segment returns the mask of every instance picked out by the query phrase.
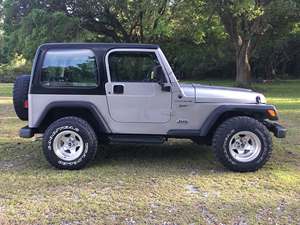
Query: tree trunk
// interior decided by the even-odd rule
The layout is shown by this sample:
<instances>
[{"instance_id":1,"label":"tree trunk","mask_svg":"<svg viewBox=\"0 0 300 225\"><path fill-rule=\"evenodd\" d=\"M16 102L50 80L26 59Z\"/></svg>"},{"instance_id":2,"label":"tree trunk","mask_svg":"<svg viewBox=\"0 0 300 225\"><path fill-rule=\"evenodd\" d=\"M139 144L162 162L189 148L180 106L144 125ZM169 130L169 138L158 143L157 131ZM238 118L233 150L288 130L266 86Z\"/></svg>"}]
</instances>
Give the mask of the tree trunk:
<instances>
[{"instance_id":1,"label":"tree trunk","mask_svg":"<svg viewBox=\"0 0 300 225\"><path fill-rule=\"evenodd\" d=\"M249 62L250 52L250 41L242 41L238 46L236 49L236 81L238 84L239 85L246 86L250 85L251 81L251 66Z\"/></svg>"}]
</instances>

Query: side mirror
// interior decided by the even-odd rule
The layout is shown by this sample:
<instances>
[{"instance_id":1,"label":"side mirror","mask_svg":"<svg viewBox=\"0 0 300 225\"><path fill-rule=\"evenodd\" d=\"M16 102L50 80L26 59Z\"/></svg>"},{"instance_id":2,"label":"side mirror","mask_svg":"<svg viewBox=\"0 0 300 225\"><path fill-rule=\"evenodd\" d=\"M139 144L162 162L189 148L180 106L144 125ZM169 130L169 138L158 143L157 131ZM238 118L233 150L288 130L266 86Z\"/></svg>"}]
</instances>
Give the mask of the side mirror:
<instances>
[{"instance_id":1,"label":"side mirror","mask_svg":"<svg viewBox=\"0 0 300 225\"><path fill-rule=\"evenodd\" d=\"M162 85L161 83L162 91L167 92L171 92L171 86L169 84L163 83Z\"/></svg>"},{"instance_id":2,"label":"side mirror","mask_svg":"<svg viewBox=\"0 0 300 225\"><path fill-rule=\"evenodd\" d=\"M171 91L171 87L168 83L167 85L167 81L166 78L164 74L161 66L160 66L156 68L156 75L158 83L161 85L162 91L169 92Z\"/></svg>"}]
</instances>

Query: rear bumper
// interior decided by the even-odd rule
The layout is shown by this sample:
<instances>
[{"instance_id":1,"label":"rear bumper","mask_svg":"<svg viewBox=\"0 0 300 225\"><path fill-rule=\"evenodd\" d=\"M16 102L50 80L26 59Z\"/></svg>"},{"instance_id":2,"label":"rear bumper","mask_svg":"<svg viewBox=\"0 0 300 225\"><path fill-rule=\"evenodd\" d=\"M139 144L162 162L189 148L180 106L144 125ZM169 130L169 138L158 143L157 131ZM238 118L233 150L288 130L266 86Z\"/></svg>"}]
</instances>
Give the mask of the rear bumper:
<instances>
[{"instance_id":1,"label":"rear bumper","mask_svg":"<svg viewBox=\"0 0 300 225\"><path fill-rule=\"evenodd\" d=\"M285 138L287 133L287 129L283 127L283 126L278 123L269 121L265 121L264 123L269 130L273 133L275 137L280 138Z\"/></svg>"},{"instance_id":2,"label":"rear bumper","mask_svg":"<svg viewBox=\"0 0 300 225\"><path fill-rule=\"evenodd\" d=\"M30 138L34 136L35 132L36 131L32 128L28 128L30 127L26 126L22 128L21 128L19 132L19 136L22 138Z\"/></svg>"}]
</instances>

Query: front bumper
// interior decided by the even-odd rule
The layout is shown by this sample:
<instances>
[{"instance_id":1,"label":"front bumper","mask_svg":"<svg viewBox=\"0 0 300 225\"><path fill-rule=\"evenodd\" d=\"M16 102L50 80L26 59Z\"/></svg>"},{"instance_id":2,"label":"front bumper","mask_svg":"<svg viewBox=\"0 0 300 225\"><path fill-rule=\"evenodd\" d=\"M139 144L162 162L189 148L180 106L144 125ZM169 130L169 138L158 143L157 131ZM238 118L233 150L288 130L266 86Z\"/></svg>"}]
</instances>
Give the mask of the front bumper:
<instances>
[{"instance_id":1,"label":"front bumper","mask_svg":"<svg viewBox=\"0 0 300 225\"><path fill-rule=\"evenodd\" d=\"M19 132L19 136L22 138L30 138L34 136L35 132L36 131L32 128L28 128L30 127L26 126L22 128L21 128Z\"/></svg>"},{"instance_id":2,"label":"front bumper","mask_svg":"<svg viewBox=\"0 0 300 225\"><path fill-rule=\"evenodd\" d=\"M283 127L283 126L276 122L266 121L264 123L267 128L273 133L275 137L280 138L285 138L287 133L287 129Z\"/></svg>"}]
</instances>

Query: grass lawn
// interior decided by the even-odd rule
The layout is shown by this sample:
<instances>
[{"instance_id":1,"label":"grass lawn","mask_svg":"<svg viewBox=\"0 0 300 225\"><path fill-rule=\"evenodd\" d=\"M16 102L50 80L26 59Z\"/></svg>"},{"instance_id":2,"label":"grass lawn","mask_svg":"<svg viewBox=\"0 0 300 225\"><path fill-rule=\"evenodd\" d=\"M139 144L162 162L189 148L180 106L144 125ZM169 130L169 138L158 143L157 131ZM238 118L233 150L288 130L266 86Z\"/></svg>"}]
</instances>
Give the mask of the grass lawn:
<instances>
[{"instance_id":1,"label":"grass lawn","mask_svg":"<svg viewBox=\"0 0 300 225\"><path fill-rule=\"evenodd\" d=\"M5 96L3 97L7 96L5 97L9 96L12 96L12 90L13 84L8 84L6 83L2 84L4 83L0 83L0 95L1 97Z\"/></svg>"},{"instance_id":2,"label":"grass lawn","mask_svg":"<svg viewBox=\"0 0 300 225\"><path fill-rule=\"evenodd\" d=\"M17 119L12 108L11 91L12 85L0 84L0 224L159 224L300 224L300 81L287 81L255 86L266 94L269 103L276 104L280 112L281 118L281 123L289 128L288 138L282 140L274 139L274 151L270 161L260 171L253 173L234 173L225 169L218 163L214 159L210 148L198 146L188 141L177 141L173 140L161 146L125 145L104 147L108 154L104 160L99 157L87 168L79 171L62 171L56 170L49 166L42 154L41 140L37 138L27 140L18 137L18 131L25 123Z\"/></svg>"}]
</instances>

